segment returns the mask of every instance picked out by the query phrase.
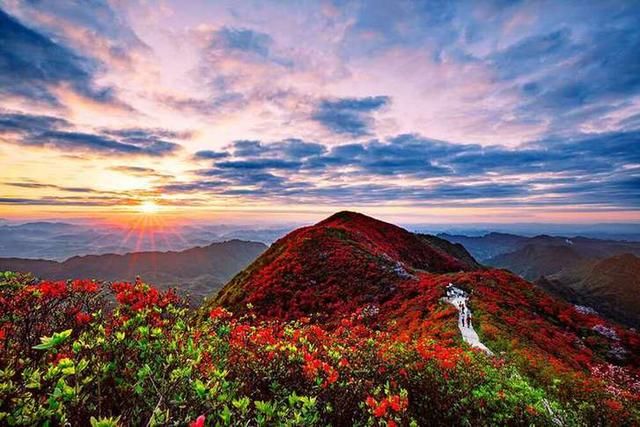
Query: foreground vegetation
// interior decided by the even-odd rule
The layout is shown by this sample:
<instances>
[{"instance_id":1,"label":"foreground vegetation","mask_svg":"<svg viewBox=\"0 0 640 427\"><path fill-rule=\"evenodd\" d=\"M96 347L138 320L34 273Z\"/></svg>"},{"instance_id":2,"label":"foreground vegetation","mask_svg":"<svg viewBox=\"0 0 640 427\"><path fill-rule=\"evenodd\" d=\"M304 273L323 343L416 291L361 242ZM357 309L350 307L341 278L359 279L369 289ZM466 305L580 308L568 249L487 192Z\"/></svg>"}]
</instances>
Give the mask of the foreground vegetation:
<instances>
[{"instance_id":1,"label":"foreground vegetation","mask_svg":"<svg viewBox=\"0 0 640 427\"><path fill-rule=\"evenodd\" d=\"M87 280L63 282L36 282L31 276L3 273L0 279L0 424L15 425L61 424L105 426L116 425L389 425L579 425L632 424L640 422L638 394L611 388L611 384L596 378L579 384L549 367L546 376L554 381L540 381L506 357L491 357L464 348L455 340L438 340L425 335L410 340L376 324L367 310L361 310L323 327L304 317L290 321L258 321L250 311L238 319L222 308L212 308L206 315L189 308L185 301L173 292L160 292L142 282L103 284Z\"/></svg>"}]
</instances>

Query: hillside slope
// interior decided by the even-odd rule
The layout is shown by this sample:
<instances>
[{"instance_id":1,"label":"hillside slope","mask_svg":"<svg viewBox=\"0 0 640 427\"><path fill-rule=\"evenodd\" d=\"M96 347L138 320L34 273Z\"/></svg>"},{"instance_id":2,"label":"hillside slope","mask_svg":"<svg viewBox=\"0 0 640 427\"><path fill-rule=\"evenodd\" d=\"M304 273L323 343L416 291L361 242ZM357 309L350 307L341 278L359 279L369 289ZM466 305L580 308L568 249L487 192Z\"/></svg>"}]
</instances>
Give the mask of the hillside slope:
<instances>
[{"instance_id":1,"label":"hillside slope","mask_svg":"<svg viewBox=\"0 0 640 427\"><path fill-rule=\"evenodd\" d=\"M82 385L78 401L66 399L60 403L80 426L94 413L125 414L125 424L145 424L157 407L181 425L205 413L209 421L231 420L239 424L281 424L274 414L303 425L626 425L637 425L640 418L640 337L636 332L551 295L508 271L480 267L463 248L351 212L341 212L315 225L297 230L280 240L228 284L219 295L206 302L196 313L181 307L180 297L172 292L162 293L142 282L106 284L84 281L35 283L31 278L4 273L6 285L0 287L0 319L11 319L0 324L0 344L5 346L0 359L20 368L9 381L20 386L16 417L26 408L46 406L60 381L48 381L41 390L32 391L33 365L44 372L50 360L38 350L62 339L62 346L53 350L90 363L65 379ZM110 294L117 307L99 311L99 299ZM54 331L76 334L71 342ZM35 319L38 323L38 333L31 333ZM130 406L142 411L127 411Z\"/></svg>"},{"instance_id":2,"label":"hillside slope","mask_svg":"<svg viewBox=\"0 0 640 427\"><path fill-rule=\"evenodd\" d=\"M587 261L575 266L566 268L557 273L538 281L537 284L552 292L557 293L573 301L593 307L602 313L624 323L640 328L640 258L631 254L624 254L600 260Z\"/></svg>"},{"instance_id":3,"label":"hillside slope","mask_svg":"<svg viewBox=\"0 0 640 427\"><path fill-rule=\"evenodd\" d=\"M441 238L453 243L461 244L475 257L481 262L499 255L513 251L523 246L528 239L527 237L504 233L493 232L482 236L473 236L455 235L444 233L437 235Z\"/></svg>"},{"instance_id":4,"label":"hillside slope","mask_svg":"<svg viewBox=\"0 0 640 427\"><path fill-rule=\"evenodd\" d=\"M598 361L640 366L640 339L637 334L594 315L577 311L573 305L553 297L534 285L507 271L483 268L458 258L422 237L395 226L353 212L341 212L313 226L298 229L272 245L266 252L222 289L205 307L223 306L236 314L251 313L261 319L292 320L308 317L324 325L338 324L341 318L355 316L363 321L367 319L407 340L420 336L432 338L444 343L459 340L456 324L456 309L440 301L446 294L447 284L452 283L469 293L479 335L494 352L504 351L519 359L528 360L526 364L550 363L563 369L582 371ZM607 337L599 332L601 326L616 332ZM473 260L468 254L455 247L455 252Z\"/></svg>"},{"instance_id":5,"label":"hillside slope","mask_svg":"<svg viewBox=\"0 0 640 427\"><path fill-rule=\"evenodd\" d=\"M439 273L474 270L480 267L463 248L455 247L456 253L465 252L464 261L447 252L446 244L434 245L424 238L393 225L354 212L340 212L313 226L298 229L276 242L248 268L239 274L213 299L213 303L223 305L236 312L246 311L246 303L251 303L256 312L271 317L290 319L317 313L349 313L366 304L381 303L390 298L400 283L407 280L415 280L414 274L419 271Z\"/></svg>"},{"instance_id":6,"label":"hillside slope","mask_svg":"<svg viewBox=\"0 0 640 427\"><path fill-rule=\"evenodd\" d=\"M505 268L523 277L528 280L534 280L540 277L555 273L567 266L576 265L585 260L573 247L565 245L541 244L528 244L523 247L513 252L499 255L486 261L487 264L499 268Z\"/></svg>"},{"instance_id":7,"label":"hillside slope","mask_svg":"<svg viewBox=\"0 0 640 427\"><path fill-rule=\"evenodd\" d=\"M0 258L0 271L4 270L30 272L39 277L52 280L64 280L72 278L89 278L112 281L127 280L132 281L138 276L163 288L174 286L179 287L185 292L189 292L194 299L198 300L215 291L267 249L263 243L232 240L226 242L216 243L203 247L197 247L178 252L137 252L120 255L113 254L80 256L70 258L63 262L14 258Z\"/></svg>"}]
</instances>

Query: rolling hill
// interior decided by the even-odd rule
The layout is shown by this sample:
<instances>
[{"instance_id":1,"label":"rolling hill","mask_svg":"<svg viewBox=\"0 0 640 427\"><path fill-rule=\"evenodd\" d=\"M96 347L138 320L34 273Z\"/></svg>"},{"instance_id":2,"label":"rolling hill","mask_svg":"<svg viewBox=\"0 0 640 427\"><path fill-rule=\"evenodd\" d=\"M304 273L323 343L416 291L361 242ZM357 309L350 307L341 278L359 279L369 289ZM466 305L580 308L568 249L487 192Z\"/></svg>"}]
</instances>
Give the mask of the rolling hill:
<instances>
[{"instance_id":1,"label":"rolling hill","mask_svg":"<svg viewBox=\"0 0 640 427\"><path fill-rule=\"evenodd\" d=\"M415 273L422 271L441 273L473 270L481 268L463 248L440 241L438 245L433 243L435 238L411 233L399 227L352 212L340 212L313 226L298 229L274 243L267 251L223 288L213 301L236 312L245 310L249 302L257 312L274 317L290 319L319 312L339 314L349 313L364 305L386 301L394 295L399 284L416 278ZM460 260L450 253L454 247L457 255L463 255Z\"/></svg>"},{"instance_id":2,"label":"rolling hill","mask_svg":"<svg viewBox=\"0 0 640 427\"><path fill-rule=\"evenodd\" d=\"M178 287L183 291L188 292L196 301L214 292L268 248L262 243L235 240L226 241L176 252L135 252L122 255L114 254L78 256L70 258L62 262L14 258L0 258L0 270L30 272L43 279L60 280L75 278L91 278L110 281L126 280L131 281L140 275L144 280L156 284L159 288Z\"/></svg>"},{"instance_id":3,"label":"rolling hill","mask_svg":"<svg viewBox=\"0 0 640 427\"><path fill-rule=\"evenodd\" d=\"M514 251L523 245L529 238L512 234L492 232L481 236L469 236L444 233L438 234L439 237L453 243L461 244L476 258L481 262L502 254Z\"/></svg>"},{"instance_id":4,"label":"rolling hill","mask_svg":"<svg viewBox=\"0 0 640 427\"><path fill-rule=\"evenodd\" d=\"M567 266L574 266L587 259L572 247L568 245L542 244L528 244L523 247L513 252L499 255L486 261L488 265L500 268L505 268L519 275L528 280L535 280L542 276L553 274L561 270Z\"/></svg>"},{"instance_id":5,"label":"rolling hill","mask_svg":"<svg viewBox=\"0 0 640 427\"><path fill-rule=\"evenodd\" d=\"M640 258L632 254L623 254L600 260L590 260L563 269L556 273L535 282L540 286L569 300L596 308L600 312L621 322L640 327Z\"/></svg>"},{"instance_id":6,"label":"rolling hill","mask_svg":"<svg viewBox=\"0 0 640 427\"><path fill-rule=\"evenodd\" d=\"M564 250L564 253L577 259L587 259L604 258L625 253L640 254L640 242L589 238L585 237L571 237L540 235L532 237L528 237L511 234L491 232L482 236L468 236L442 233L437 236L450 242L461 244L477 259L484 264L503 268L508 268L520 275L520 269L528 269L532 272L539 270L548 270L555 267L547 265L547 262L553 262L553 252L562 256L558 251ZM530 279L536 279L537 277L526 276Z\"/></svg>"},{"instance_id":7,"label":"rolling hill","mask_svg":"<svg viewBox=\"0 0 640 427\"><path fill-rule=\"evenodd\" d=\"M448 284L453 283L471 295L470 301L479 324L479 335L492 350L533 357L538 363L543 360L572 369L583 369L595 360L605 360L640 366L640 342L637 335L597 316L581 313L572 305L547 293L534 285L507 271L482 267L460 246L445 244L437 237L415 234L396 226L354 212L340 212L312 226L296 230L276 242L245 270L232 279L204 308L222 306L238 314L251 313L263 319L291 320L307 316L325 325L336 324L341 317L357 313L375 313L375 320L380 327L409 339L415 336L426 336L447 341L456 335L448 321L456 315L439 300L445 295ZM616 331L616 339L603 339L595 325L606 325Z\"/></svg>"},{"instance_id":8,"label":"rolling hill","mask_svg":"<svg viewBox=\"0 0 640 427\"><path fill-rule=\"evenodd\" d=\"M29 412L32 425L48 419L84 425L97 413L112 417L111 424L140 425L151 419L173 424L282 425L636 425L640 417L640 334L551 294L507 271L483 267L462 247L433 236L423 235L353 212L340 212L314 225L298 229L280 239L199 308L188 308L176 292L160 292L147 283L100 283L90 280L35 282L28 276L5 272L0 277L0 362L18 368L4 371L9 396L0 405L13 420ZM187 253L184 267L167 263L166 268L184 272L202 264L198 249ZM241 242L227 242L242 248Z\"/></svg>"}]
</instances>

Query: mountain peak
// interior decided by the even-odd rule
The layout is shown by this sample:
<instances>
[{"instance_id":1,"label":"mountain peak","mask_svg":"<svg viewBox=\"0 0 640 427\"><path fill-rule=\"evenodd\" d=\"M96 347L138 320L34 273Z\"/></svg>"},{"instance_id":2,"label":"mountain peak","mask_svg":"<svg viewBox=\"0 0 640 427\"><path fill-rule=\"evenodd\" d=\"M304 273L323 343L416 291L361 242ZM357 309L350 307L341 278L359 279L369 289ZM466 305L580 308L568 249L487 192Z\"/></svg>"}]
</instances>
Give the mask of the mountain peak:
<instances>
[{"instance_id":1,"label":"mountain peak","mask_svg":"<svg viewBox=\"0 0 640 427\"><path fill-rule=\"evenodd\" d=\"M234 311L243 311L247 303L252 303L260 313L271 316L289 318L321 311L335 311L349 312L366 303L383 300L392 296L399 285L404 282L414 280L419 272L446 273L475 270L480 266L466 253L435 241L429 236L417 235L397 226L355 212L341 211L312 226L297 229L275 243L246 270L235 277L216 297L218 303L228 306Z\"/></svg>"},{"instance_id":2,"label":"mountain peak","mask_svg":"<svg viewBox=\"0 0 640 427\"><path fill-rule=\"evenodd\" d=\"M317 224L318 226L327 225L342 225L352 223L383 223L383 221L378 220L361 213L353 211L344 210L335 213L323 220Z\"/></svg>"}]
</instances>

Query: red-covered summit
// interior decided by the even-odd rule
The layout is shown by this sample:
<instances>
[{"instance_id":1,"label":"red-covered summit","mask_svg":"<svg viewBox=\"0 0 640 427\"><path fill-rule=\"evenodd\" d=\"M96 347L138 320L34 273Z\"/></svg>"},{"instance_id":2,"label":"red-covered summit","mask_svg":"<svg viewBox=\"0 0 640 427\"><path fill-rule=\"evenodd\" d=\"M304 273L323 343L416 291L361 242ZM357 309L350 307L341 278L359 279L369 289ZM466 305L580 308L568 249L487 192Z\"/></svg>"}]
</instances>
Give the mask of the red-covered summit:
<instances>
[{"instance_id":1,"label":"red-covered summit","mask_svg":"<svg viewBox=\"0 0 640 427\"><path fill-rule=\"evenodd\" d=\"M406 281L416 281L418 272L446 273L475 270L481 268L461 245L455 245L433 236L414 234L402 228L358 213L345 211L337 213L315 225L298 229L276 242L248 268L239 274L219 292L215 302L238 312L245 310L247 303L251 303L256 313L282 319L292 319L315 313L349 313L366 304L384 302L390 298L399 284Z\"/></svg>"},{"instance_id":2,"label":"red-covered summit","mask_svg":"<svg viewBox=\"0 0 640 427\"><path fill-rule=\"evenodd\" d=\"M207 312L214 306L223 306L238 315L250 312L260 319L275 320L297 320L308 316L327 327L340 327L342 320L365 322L395 334L400 341L408 341L417 337L445 346L458 345L461 340L457 325L458 313L452 305L443 301L449 282L467 291L474 318L474 325L483 342L494 352L511 354L535 372L550 364L560 371L589 373L594 367L610 362L637 370L640 365L640 335L548 294L534 285L507 271L481 267L463 247L432 236L412 233L399 227L354 212L340 212L315 225L298 229L276 242L251 265L228 283L203 309Z\"/></svg>"}]
</instances>

